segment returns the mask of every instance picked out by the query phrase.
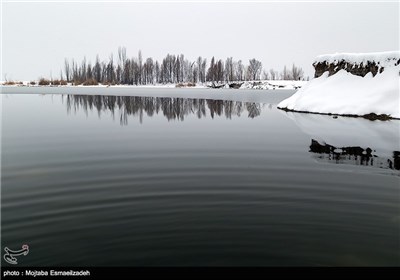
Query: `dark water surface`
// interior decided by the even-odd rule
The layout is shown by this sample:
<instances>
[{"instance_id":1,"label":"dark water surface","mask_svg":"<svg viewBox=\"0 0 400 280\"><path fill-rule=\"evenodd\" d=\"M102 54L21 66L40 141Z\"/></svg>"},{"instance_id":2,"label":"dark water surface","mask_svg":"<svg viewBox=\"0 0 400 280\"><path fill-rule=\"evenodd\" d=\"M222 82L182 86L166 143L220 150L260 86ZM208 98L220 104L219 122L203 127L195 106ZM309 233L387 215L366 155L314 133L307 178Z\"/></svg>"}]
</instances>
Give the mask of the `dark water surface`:
<instances>
[{"instance_id":1,"label":"dark water surface","mask_svg":"<svg viewBox=\"0 0 400 280\"><path fill-rule=\"evenodd\" d=\"M226 101L209 99L209 94L195 98L196 90L189 91L191 98L130 96L40 95L37 89L33 94L3 94L1 207L2 213L2 248L20 249L23 244L29 244L29 254L18 258L19 265L36 266L66 265L89 266L207 265L400 265L400 203L399 121L385 122L302 114L286 113L276 109L276 103L293 93L288 91L258 92L263 97L256 103L257 98L238 95ZM158 89L153 95L163 96L164 90Z\"/></svg>"}]
</instances>

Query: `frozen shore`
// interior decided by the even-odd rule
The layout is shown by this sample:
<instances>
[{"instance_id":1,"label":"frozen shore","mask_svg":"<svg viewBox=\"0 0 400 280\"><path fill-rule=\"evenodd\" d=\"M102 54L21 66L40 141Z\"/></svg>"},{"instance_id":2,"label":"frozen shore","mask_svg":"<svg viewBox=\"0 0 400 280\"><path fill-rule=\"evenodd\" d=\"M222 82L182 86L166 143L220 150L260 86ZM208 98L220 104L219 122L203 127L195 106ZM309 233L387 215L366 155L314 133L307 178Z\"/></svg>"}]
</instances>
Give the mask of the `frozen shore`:
<instances>
[{"instance_id":1,"label":"frozen shore","mask_svg":"<svg viewBox=\"0 0 400 280\"><path fill-rule=\"evenodd\" d=\"M38 86L37 80L35 85L31 85L29 81L17 82L13 85L4 85L5 82L0 82L1 87L32 87L39 88L52 87L50 88L59 87L88 88L157 88L184 88L205 89L203 88L220 89L224 88L227 89L257 89L264 90L287 89L298 89L304 86L308 82L306 81L280 80L263 80L259 81L251 81L219 82L213 83L209 82L205 83L199 83L194 86L187 84L189 83L175 84L159 84L137 85L88 85L89 86L79 85L76 86L69 83L67 85L57 86Z\"/></svg>"}]
</instances>

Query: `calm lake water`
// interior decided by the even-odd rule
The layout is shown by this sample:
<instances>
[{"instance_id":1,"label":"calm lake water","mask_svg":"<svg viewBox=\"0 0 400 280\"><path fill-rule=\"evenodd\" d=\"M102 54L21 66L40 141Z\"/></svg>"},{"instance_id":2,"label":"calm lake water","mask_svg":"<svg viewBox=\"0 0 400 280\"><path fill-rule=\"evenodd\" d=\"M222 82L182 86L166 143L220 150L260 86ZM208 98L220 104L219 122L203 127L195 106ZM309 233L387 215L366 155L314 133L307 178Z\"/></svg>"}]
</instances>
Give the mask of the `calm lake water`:
<instances>
[{"instance_id":1,"label":"calm lake water","mask_svg":"<svg viewBox=\"0 0 400 280\"><path fill-rule=\"evenodd\" d=\"M85 266L254 265L258 266L289 265L335 266L340 265L400 265L400 203L399 121L382 122L360 119L289 113L277 110L275 105L294 91L248 91L193 89L71 89L52 94L53 89L2 89L2 159L1 172L2 248L20 249L23 244L29 244L29 255L17 257L20 266ZM85 93L102 95L76 95Z\"/></svg>"}]
</instances>

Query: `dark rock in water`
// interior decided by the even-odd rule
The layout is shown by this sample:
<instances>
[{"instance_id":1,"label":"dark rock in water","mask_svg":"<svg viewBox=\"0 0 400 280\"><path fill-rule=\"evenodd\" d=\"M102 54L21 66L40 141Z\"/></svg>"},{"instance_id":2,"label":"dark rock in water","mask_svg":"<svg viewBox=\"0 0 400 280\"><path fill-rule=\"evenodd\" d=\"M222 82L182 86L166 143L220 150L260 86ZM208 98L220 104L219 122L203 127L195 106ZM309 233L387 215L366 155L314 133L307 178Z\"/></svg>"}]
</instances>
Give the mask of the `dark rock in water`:
<instances>
[{"instance_id":1,"label":"dark rock in water","mask_svg":"<svg viewBox=\"0 0 400 280\"><path fill-rule=\"evenodd\" d=\"M333 114L333 118L337 118L338 116L349 117L359 118L359 117L367 119L371 121L379 120L382 121L387 121L395 119L399 119L400 118L395 118L389 115L383 114L377 115L379 114L373 113L363 115L349 114L336 114L328 113L314 112L299 110L288 109L287 107L279 107L277 108L286 112L295 112L300 113L315 114L332 116Z\"/></svg>"},{"instance_id":2,"label":"dark rock in water","mask_svg":"<svg viewBox=\"0 0 400 280\"><path fill-rule=\"evenodd\" d=\"M221 88L225 87L225 84L217 84L213 83L210 85L208 85L208 87L213 88Z\"/></svg>"},{"instance_id":3,"label":"dark rock in water","mask_svg":"<svg viewBox=\"0 0 400 280\"><path fill-rule=\"evenodd\" d=\"M243 82L241 83L231 83L229 84L229 88L239 89L243 84Z\"/></svg>"},{"instance_id":4,"label":"dark rock in water","mask_svg":"<svg viewBox=\"0 0 400 280\"><path fill-rule=\"evenodd\" d=\"M400 170L400 152L398 151L394 151L393 154L393 168L397 170Z\"/></svg>"},{"instance_id":5,"label":"dark rock in water","mask_svg":"<svg viewBox=\"0 0 400 280\"><path fill-rule=\"evenodd\" d=\"M311 139L311 144L309 147L309 152L322 155L318 157L323 160L334 161L337 163L344 163L361 165L370 166L375 166L381 168L386 168L396 170L400 170L400 151L393 151L393 157L385 158L380 158L372 152L376 152L369 147L365 148L358 146L337 147L326 143L321 144L316 139Z\"/></svg>"},{"instance_id":6,"label":"dark rock in water","mask_svg":"<svg viewBox=\"0 0 400 280\"><path fill-rule=\"evenodd\" d=\"M374 113L369 113L371 114L366 114L361 117L363 117L370 120L388 120L393 119L388 115L384 114L378 115Z\"/></svg>"}]
</instances>

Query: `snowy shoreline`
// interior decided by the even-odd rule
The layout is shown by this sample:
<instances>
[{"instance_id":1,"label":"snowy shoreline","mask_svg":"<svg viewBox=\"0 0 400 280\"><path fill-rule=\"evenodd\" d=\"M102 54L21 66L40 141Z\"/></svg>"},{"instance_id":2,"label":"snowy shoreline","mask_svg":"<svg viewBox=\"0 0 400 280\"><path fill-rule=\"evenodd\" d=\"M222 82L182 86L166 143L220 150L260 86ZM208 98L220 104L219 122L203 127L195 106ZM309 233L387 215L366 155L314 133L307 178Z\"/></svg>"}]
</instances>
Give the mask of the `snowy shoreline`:
<instances>
[{"instance_id":1,"label":"snowy shoreline","mask_svg":"<svg viewBox=\"0 0 400 280\"><path fill-rule=\"evenodd\" d=\"M189 86L177 84L161 84L139 85L101 85L103 84L95 85L73 85L69 82L68 85L50 85L40 86L37 81L35 85L30 85L30 81L25 81L17 83L13 85L4 85L5 82L0 82L0 88L5 87L21 87L44 88L112 88L158 88L168 88L185 89L189 88L194 89L233 89L256 89L263 90L286 89L299 89L309 82L307 81L281 80L262 80L258 81L242 81L218 83L213 83L197 84L194 86ZM241 85L237 88L232 87L232 85Z\"/></svg>"}]
</instances>

